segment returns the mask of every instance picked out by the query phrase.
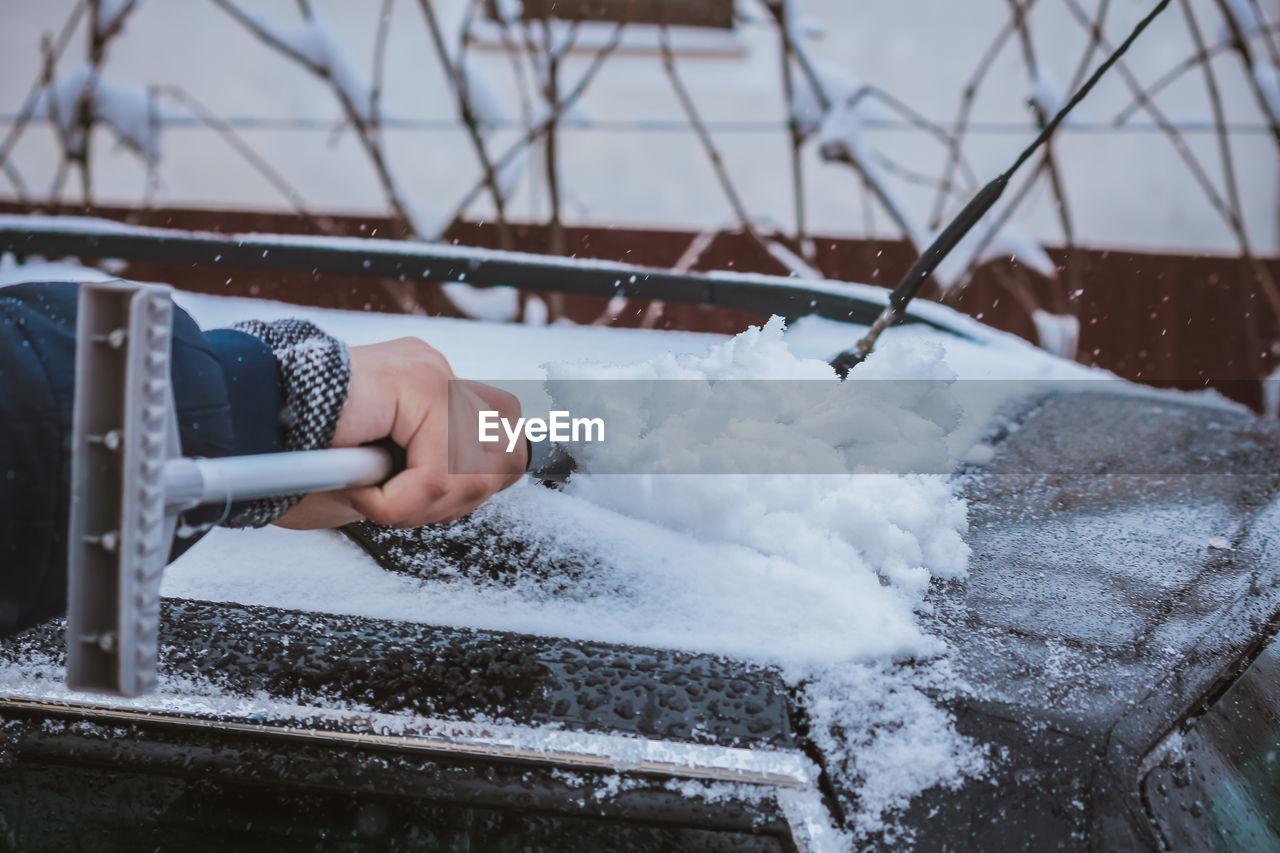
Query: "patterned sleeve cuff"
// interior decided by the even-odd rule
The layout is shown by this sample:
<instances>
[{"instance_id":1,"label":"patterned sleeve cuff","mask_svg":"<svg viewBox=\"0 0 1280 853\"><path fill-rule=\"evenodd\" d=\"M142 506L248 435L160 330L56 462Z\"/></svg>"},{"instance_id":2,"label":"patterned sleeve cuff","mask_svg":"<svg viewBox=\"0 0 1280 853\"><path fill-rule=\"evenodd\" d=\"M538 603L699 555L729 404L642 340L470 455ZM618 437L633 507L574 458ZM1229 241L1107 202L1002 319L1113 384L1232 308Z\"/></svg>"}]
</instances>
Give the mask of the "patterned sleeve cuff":
<instances>
[{"instance_id":1,"label":"patterned sleeve cuff","mask_svg":"<svg viewBox=\"0 0 1280 853\"><path fill-rule=\"evenodd\" d=\"M337 422L347 397L350 375L348 352L344 344L305 320L285 319L268 323L254 320L236 324L233 328L259 338L272 350L279 368L285 407L280 414L285 449L290 451L324 449L331 445ZM277 519L301 500L302 494L259 499L240 507L223 523L225 527L262 527Z\"/></svg>"}]
</instances>

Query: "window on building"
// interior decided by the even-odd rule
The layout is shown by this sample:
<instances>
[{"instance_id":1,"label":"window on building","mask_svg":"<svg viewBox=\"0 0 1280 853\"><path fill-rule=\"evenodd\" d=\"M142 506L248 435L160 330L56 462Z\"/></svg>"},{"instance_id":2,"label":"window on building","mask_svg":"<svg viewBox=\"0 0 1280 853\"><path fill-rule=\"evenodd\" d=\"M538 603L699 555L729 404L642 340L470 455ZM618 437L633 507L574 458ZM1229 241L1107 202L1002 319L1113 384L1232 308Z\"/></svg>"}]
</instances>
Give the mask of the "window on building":
<instances>
[{"instance_id":1,"label":"window on building","mask_svg":"<svg viewBox=\"0 0 1280 853\"><path fill-rule=\"evenodd\" d=\"M642 24L654 25L664 23L674 26L733 29L734 0L523 0L523 16L525 20L540 20L547 17L570 21ZM488 0L489 17L496 20L497 0Z\"/></svg>"}]
</instances>

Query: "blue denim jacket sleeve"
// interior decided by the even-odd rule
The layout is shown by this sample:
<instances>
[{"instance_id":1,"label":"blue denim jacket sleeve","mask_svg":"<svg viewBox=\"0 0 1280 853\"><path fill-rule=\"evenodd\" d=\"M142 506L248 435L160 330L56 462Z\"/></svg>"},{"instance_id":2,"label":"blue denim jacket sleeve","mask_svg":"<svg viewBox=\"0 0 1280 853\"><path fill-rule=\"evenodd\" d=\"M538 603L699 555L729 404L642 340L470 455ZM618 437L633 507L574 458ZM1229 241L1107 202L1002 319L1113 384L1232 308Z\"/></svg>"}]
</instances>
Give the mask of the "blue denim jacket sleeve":
<instances>
[{"instance_id":1,"label":"blue denim jacket sleeve","mask_svg":"<svg viewBox=\"0 0 1280 853\"><path fill-rule=\"evenodd\" d=\"M0 288L0 635L6 635L64 612L66 591L66 527L69 502L70 430L74 376L76 285L71 283L31 283ZM213 457L280 451L282 446L280 418L282 395L278 366L270 349L254 336L227 329L204 334L187 313L175 308L172 375L183 455ZM176 543L172 558L192 542Z\"/></svg>"}]
</instances>

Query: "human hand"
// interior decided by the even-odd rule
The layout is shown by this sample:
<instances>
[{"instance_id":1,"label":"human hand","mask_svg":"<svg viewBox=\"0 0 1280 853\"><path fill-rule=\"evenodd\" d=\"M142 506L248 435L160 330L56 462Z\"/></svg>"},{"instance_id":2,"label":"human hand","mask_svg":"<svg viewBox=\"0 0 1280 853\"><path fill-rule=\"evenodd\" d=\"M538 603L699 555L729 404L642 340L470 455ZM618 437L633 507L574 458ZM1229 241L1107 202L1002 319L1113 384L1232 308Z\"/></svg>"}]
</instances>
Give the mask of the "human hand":
<instances>
[{"instance_id":1,"label":"human hand","mask_svg":"<svg viewBox=\"0 0 1280 853\"><path fill-rule=\"evenodd\" d=\"M527 451L523 446L508 454L500 444L458 443L467 458L455 460L455 468L477 473L449 474L449 442L450 418L456 428L477 424L479 410L495 411L513 421L520 416L520 403L509 393L479 382L458 382L443 354L417 338L403 338L382 343L349 348L351 375L347 399L336 426L332 447L354 447L388 437L406 450L407 468L382 485L311 494L274 522L279 526L296 529L331 528L366 518L388 526L404 528L455 520L469 513L495 493L517 482L525 472Z\"/></svg>"}]
</instances>

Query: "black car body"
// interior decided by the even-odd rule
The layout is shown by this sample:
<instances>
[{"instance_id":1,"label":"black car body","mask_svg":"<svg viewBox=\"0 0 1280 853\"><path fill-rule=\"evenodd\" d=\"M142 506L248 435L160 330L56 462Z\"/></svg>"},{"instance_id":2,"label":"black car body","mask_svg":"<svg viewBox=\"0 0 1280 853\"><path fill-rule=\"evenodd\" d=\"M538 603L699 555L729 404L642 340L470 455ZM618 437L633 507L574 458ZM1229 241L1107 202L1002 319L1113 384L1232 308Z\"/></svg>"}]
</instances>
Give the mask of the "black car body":
<instances>
[{"instance_id":1,"label":"black car body","mask_svg":"<svg viewBox=\"0 0 1280 853\"><path fill-rule=\"evenodd\" d=\"M933 698L987 754L986 770L955 786L928 789L892 817L895 832L854 837L846 833L863 797L857 766L823 748L849 733L816 730L800 690L769 668L702 654L200 601L168 600L161 633L161 690L135 701L71 694L62 685L63 623L53 621L0 644L0 845L8 849L787 850L913 847L918 850L1071 849L1280 849L1280 644L1280 427L1245 411L1116 384L1033 390L994 427L992 460L957 472L970 506L970 575L962 581L934 581L922 619L948 646L949 664L965 687ZM418 279L430 268L476 282L681 301L869 323L885 298L873 288L751 277L683 275L616 264L553 260L424 244L209 235L16 218L0 225L0 251ZM486 562L468 539L490 533L465 525L452 531L387 532L359 526L348 532L391 571L406 552L422 565L438 559L490 579L523 569L519 538ZM966 335L965 324L920 304L924 323Z\"/></svg>"},{"instance_id":2,"label":"black car body","mask_svg":"<svg viewBox=\"0 0 1280 853\"><path fill-rule=\"evenodd\" d=\"M835 830L858 804L857 768L837 767L815 745L803 704L772 670L706 655L194 601L168 601L162 647L163 691L140 700L98 700L60 690L61 623L50 623L4 644L10 673L25 672L26 690L4 685L0 837L10 849L207 849L756 850L899 846L908 838L914 849L1269 849L1280 836L1280 653L1272 641L1279 607L1280 429L1245 413L1155 396L1079 392L1048 394L1026 404L989 465L966 472L973 554L969 579L934 585L928 622L947 639L967 692L939 697L965 733L988 748L989 771L958 787L927 790L897 817L894 840L840 836ZM366 528L352 531L376 555L387 542ZM419 549L444 547L435 535L417 540Z\"/></svg>"}]
</instances>

